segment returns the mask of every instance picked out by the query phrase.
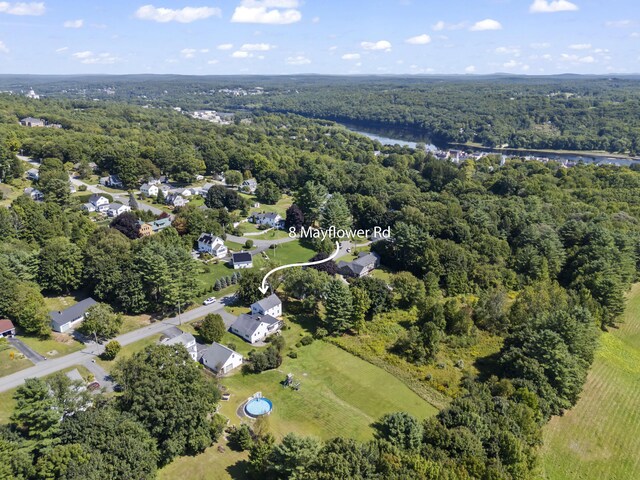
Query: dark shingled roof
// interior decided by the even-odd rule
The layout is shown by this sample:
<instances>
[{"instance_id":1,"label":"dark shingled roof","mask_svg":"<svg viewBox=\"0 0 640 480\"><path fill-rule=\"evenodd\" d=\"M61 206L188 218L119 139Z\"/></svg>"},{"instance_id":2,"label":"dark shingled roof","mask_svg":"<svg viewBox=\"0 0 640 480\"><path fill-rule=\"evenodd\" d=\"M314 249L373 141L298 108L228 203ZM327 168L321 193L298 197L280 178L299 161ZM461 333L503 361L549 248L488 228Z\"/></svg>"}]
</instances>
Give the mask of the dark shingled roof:
<instances>
[{"instance_id":1,"label":"dark shingled roof","mask_svg":"<svg viewBox=\"0 0 640 480\"><path fill-rule=\"evenodd\" d=\"M232 254L232 259L234 264L239 263L247 263L252 262L252 254L249 252L238 252Z\"/></svg>"},{"instance_id":2,"label":"dark shingled roof","mask_svg":"<svg viewBox=\"0 0 640 480\"><path fill-rule=\"evenodd\" d=\"M259 315L241 314L232 325L231 328L243 336L247 337L251 337L261 323L267 323L269 326L279 322L279 320L269 315Z\"/></svg>"},{"instance_id":3,"label":"dark shingled roof","mask_svg":"<svg viewBox=\"0 0 640 480\"><path fill-rule=\"evenodd\" d=\"M49 313L53 325L59 328L59 327L84 315L87 309L97 303L93 298L89 297L66 309L60 312L58 311L53 311Z\"/></svg>"}]
</instances>

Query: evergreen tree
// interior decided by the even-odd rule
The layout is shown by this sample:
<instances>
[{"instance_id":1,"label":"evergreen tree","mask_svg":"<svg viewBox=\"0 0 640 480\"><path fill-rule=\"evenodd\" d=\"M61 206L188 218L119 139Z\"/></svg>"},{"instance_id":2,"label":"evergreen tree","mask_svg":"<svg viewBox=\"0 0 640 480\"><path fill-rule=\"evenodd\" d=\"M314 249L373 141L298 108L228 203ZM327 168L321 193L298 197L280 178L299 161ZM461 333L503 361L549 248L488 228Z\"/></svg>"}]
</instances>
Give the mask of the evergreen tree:
<instances>
[{"instance_id":1,"label":"evergreen tree","mask_svg":"<svg viewBox=\"0 0 640 480\"><path fill-rule=\"evenodd\" d=\"M345 199L340 193L334 193L327 201L322 209L320 224L322 228L327 229L333 226L337 229L349 229L352 225L353 219Z\"/></svg>"},{"instance_id":2,"label":"evergreen tree","mask_svg":"<svg viewBox=\"0 0 640 480\"><path fill-rule=\"evenodd\" d=\"M221 285L220 279L217 279L214 285L214 290L217 291L221 290L222 286Z\"/></svg>"},{"instance_id":3,"label":"evergreen tree","mask_svg":"<svg viewBox=\"0 0 640 480\"><path fill-rule=\"evenodd\" d=\"M132 190L129 193L129 206L133 211L139 210L139 206L137 201Z\"/></svg>"},{"instance_id":4,"label":"evergreen tree","mask_svg":"<svg viewBox=\"0 0 640 480\"><path fill-rule=\"evenodd\" d=\"M327 191L326 187L323 185L309 180L298 192L295 198L295 203L300 209L304 216L305 225L311 225L320 218L320 213L326 199Z\"/></svg>"},{"instance_id":5,"label":"evergreen tree","mask_svg":"<svg viewBox=\"0 0 640 480\"><path fill-rule=\"evenodd\" d=\"M341 280L336 279L332 279L328 284L325 291L325 297L323 302L326 308L325 321L327 330L331 333L340 333L345 331L353 326L352 308L352 296L348 286L344 284Z\"/></svg>"}]
</instances>

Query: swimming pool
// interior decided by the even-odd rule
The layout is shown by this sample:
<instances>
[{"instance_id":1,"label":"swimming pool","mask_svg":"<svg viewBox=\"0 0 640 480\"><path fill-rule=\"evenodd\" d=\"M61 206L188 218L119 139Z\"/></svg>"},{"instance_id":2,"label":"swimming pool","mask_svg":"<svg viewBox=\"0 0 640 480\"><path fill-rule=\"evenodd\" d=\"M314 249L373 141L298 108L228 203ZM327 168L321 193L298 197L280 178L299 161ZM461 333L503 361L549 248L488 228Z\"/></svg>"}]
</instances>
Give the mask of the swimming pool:
<instances>
[{"instance_id":1,"label":"swimming pool","mask_svg":"<svg viewBox=\"0 0 640 480\"><path fill-rule=\"evenodd\" d=\"M246 414L252 417L258 417L270 413L273 407L272 403L269 399L260 397L249 400L245 406L245 410Z\"/></svg>"}]
</instances>

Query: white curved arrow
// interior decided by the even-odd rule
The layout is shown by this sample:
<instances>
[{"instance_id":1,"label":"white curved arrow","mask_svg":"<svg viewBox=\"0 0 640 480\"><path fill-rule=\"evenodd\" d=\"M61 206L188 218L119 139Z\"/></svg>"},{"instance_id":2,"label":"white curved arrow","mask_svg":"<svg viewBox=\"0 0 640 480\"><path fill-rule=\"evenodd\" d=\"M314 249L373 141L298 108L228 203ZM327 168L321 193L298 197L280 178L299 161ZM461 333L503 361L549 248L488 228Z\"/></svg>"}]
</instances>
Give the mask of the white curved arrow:
<instances>
[{"instance_id":1,"label":"white curved arrow","mask_svg":"<svg viewBox=\"0 0 640 480\"><path fill-rule=\"evenodd\" d=\"M324 259L318 261L301 263L297 263L280 266L273 269L268 272L263 278L261 287L259 289L263 295L267 293L268 287L265 282L269 276L277 271L288 268L301 266L308 266L321 264L329 261L334 259L338 254L340 250L339 242L336 242L336 250L328 257Z\"/></svg>"}]
</instances>

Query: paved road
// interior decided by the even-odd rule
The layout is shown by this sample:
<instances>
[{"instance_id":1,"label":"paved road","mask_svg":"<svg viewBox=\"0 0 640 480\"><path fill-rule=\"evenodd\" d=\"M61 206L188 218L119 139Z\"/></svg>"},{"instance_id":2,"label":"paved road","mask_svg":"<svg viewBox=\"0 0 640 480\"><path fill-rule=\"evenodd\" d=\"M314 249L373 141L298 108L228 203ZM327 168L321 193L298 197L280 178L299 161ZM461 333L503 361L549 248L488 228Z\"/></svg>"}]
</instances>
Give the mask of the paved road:
<instances>
[{"instance_id":1,"label":"paved road","mask_svg":"<svg viewBox=\"0 0 640 480\"><path fill-rule=\"evenodd\" d=\"M104 388L106 392L113 392L114 383L111 378L108 372L100 365L96 363L92 360L84 362L83 364L94 376L95 380L99 383L101 388Z\"/></svg>"},{"instance_id":2,"label":"paved road","mask_svg":"<svg viewBox=\"0 0 640 480\"><path fill-rule=\"evenodd\" d=\"M90 361L102 352L104 348L102 345L92 344L82 350L71 354L41 362L31 367L4 377L0 377L0 393L20 386L26 378L41 377L47 376L64 369ZM151 336L162 333L169 326L177 326L204 316L209 313L219 312L231 299L232 295L228 295L211 305L197 307L182 314L180 319L176 317L172 317L143 328L119 336L115 338L122 346L130 344Z\"/></svg>"},{"instance_id":3,"label":"paved road","mask_svg":"<svg viewBox=\"0 0 640 480\"><path fill-rule=\"evenodd\" d=\"M32 349L20 340L20 339L13 337L8 338L8 342L23 354L27 358L35 364L46 360L44 356L41 355Z\"/></svg>"}]
</instances>

